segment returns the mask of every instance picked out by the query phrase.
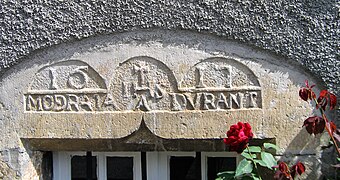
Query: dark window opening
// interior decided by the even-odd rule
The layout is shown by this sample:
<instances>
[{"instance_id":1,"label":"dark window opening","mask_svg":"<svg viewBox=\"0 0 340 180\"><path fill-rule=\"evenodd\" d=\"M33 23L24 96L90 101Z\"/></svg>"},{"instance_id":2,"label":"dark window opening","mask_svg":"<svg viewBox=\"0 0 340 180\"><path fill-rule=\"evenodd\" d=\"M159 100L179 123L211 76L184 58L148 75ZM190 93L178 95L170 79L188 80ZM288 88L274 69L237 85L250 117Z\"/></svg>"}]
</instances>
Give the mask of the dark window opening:
<instances>
[{"instance_id":1,"label":"dark window opening","mask_svg":"<svg viewBox=\"0 0 340 180\"><path fill-rule=\"evenodd\" d=\"M188 156L183 156L177 157L179 156L171 156L170 159L170 180L196 180L197 170L197 166L196 168L197 162L201 159L197 158Z\"/></svg>"},{"instance_id":2,"label":"dark window opening","mask_svg":"<svg viewBox=\"0 0 340 180\"><path fill-rule=\"evenodd\" d=\"M236 167L236 158L234 157L208 157L207 160L207 168L208 180L215 180L217 177L217 173L225 171L235 171Z\"/></svg>"},{"instance_id":3,"label":"dark window opening","mask_svg":"<svg viewBox=\"0 0 340 180\"><path fill-rule=\"evenodd\" d=\"M107 157L107 179L110 180L133 180L133 157Z\"/></svg>"},{"instance_id":4,"label":"dark window opening","mask_svg":"<svg viewBox=\"0 0 340 180\"><path fill-rule=\"evenodd\" d=\"M88 180L87 175L88 177L87 166L87 156L73 156L71 159L71 180ZM91 167L92 174L92 180L97 180L97 171L96 173L97 165L97 160L96 156L92 156L92 169Z\"/></svg>"},{"instance_id":5,"label":"dark window opening","mask_svg":"<svg viewBox=\"0 0 340 180\"><path fill-rule=\"evenodd\" d=\"M146 156L146 152L141 152L141 161L142 175L142 180L147 180L147 163Z\"/></svg>"}]
</instances>

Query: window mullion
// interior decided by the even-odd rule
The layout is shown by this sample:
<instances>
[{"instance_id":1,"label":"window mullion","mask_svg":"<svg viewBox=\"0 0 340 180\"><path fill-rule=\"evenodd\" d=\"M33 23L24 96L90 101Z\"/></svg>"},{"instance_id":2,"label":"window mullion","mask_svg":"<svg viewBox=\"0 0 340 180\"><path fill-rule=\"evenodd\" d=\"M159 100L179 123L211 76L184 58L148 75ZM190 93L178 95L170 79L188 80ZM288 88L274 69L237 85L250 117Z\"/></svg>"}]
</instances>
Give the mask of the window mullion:
<instances>
[{"instance_id":1,"label":"window mullion","mask_svg":"<svg viewBox=\"0 0 340 180\"><path fill-rule=\"evenodd\" d=\"M138 180L142 180L142 169L141 160L141 156L140 156L141 154L134 153L133 158L133 169L134 179Z\"/></svg>"},{"instance_id":2,"label":"window mullion","mask_svg":"<svg viewBox=\"0 0 340 180\"><path fill-rule=\"evenodd\" d=\"M147 179L150 180L158 180L160 176L159 163L159 153L157 152L148 152L146 153L147 165Z\"/></svg>"},{"instance_id":3,"label":"window mullion","mask_svg":"<svg viewBox=\"0 0 340 180\"><path fill-rule=\"evenodd\" d=\"M106 157L105 153L98 153L97 156L98 160L97 161L98 166L97 167L98 176L98 180L106 180L107 178L107 171L106 166L107 168L106 161Z\"/></svg>"},{"instance_id":4,"label":"window mullion","mask_svg":"<svg viewBox=\"0 0 340 180\"><path fill-rule=\"evenodd\" d=\"M70 179L71 175L71 155L65 152L56 152L54 153L53 154L53 178L54 180L65 179Z\"/></svg>"}]
</instances>

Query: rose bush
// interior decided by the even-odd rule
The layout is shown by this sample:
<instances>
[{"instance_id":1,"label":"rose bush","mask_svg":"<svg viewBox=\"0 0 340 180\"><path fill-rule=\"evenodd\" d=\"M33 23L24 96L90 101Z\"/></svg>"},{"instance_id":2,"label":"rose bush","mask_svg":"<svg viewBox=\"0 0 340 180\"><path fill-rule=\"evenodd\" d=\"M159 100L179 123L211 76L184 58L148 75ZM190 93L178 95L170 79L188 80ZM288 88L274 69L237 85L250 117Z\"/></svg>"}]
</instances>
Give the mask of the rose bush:
<instances>
[{"instance_id":1,"label":"rose bush","mask_svg":"<svg viewBox=\"0 0 340 180\"><path fill-rule=\"evenodd\" d=\"M265 167L271 170L277 169L273 179L280 180L293 180L298 175L304 173L306 169L303 163L299 162L289 168L289 166L284 162L277 163L272 154L266 151L272 148L278 150L276 145L269 143L264 143L262 147L256 146L248 146L249 140L253 138L253 135L250 124L239 122L236 124L231 126L229 131L227 131L227 138L224 139L224 143L228 145L230 151L235 151L242 154L240 155L244 157L244 159L240 161L235 171L230 171L222 172L217 174L218 178L216 180L251 179L258 180L262 179L257 166ZM330 121L326 115L326 110L335 110L337 103L337 97L332 93L327 90L321 90L318 98L313 89L315 85L310 86L307 80L305 82L305 87L302 87L299 91L299 95L302 100L314 102L316 107L320 112L320 114L309 117L304 121L303 125L309 134L321 134L326 129L331 141L335 148L338 154L337 160L340 161L340 149L338 145L340 141L340 129L338 129L333 121ZM331 165L336 168L340 168L340 164Z\"/></svg>"},{"instance_id":2,"label":"rose bush","mask_svg":"<svg viewBox=\"0 0 340 180\"><path fill-rule=\"evenodd\" d=\"M300 162L298 162L290 168L288 166L285 162L281 162L278 164L273 155L267 150L273 149L278 150L278 147L274 144L268 143L264 143L262 147L258 146L249 146L249 140L253 138L252 128L250 124L246 123L239 122L231 126L227 133L227 138L224 139L224 143L229 146L229 151L235 151L242 154L241 155L244 159L240 161L235 171L229 171L221 172L217 174L217 180L226 180L245 179L262 180L260 172L258 168L260 166L267 168L273 171L275 167L277 170L274 176L274 179L281 180L292 180L298 175L300 175L305 172L305 166ZM315 125L314 119L312 119L310 124L305 122L305 126L307 126L314 133L321 133L322 130L319 128L315 128L315 126L319 126L319 124ZM321 124L323 122L320 120Z\"/></svg>"},{"instance_id":3,"label":"rose bush","mask_svg":"<svg viewBox=\"0 0 340 180\"><path fill-rule=\"evenodd\" d=\"M326 115L327 106L329 110L334 110L337 104L337 99L336 95L332 93L327 90L321 90L318 98L312 88L316 86L315 85L309 86L309 84L307 80L305 82L306 87L302 87L299 91L299 95L301 99L308 102L309 101L314 102L315 104L316 109L319 109L320 111L321 116L313 116L309 117L305 120L303 126L307 128L306 129L309 134L316 134L321 133L326 129L337 152L339 157L340 157L340 150L338 144L339 141L340 143L340 134L339 136L340 131L336 126L334 122L330 121Z\"/></svg>"},{"instance_id":4,"label":"rose bush","mask_svg":"<svg viewBox=\"0 0 340 180\"><path fill-rule=\"evenodd\" d=\"M299 161L297 163L290 168L288 166L285 162L280 162L277 166L273 167L278 169L275 174L274 177L275 180L292 180L298 175L300 175L305 172L305 168L304 164Z\"/></svg>"},{"instance_id":5,"label":"rose bush","mask_svg":"<svg viewBox=\"0 0 340 180\"><path fill-rule=\"evenodd\" d=\"M227 131L227 138L224 139L224 143L230 146L230 151L235 151L241 154L246 147L250 139L253 138L253 135L250 124L249 123L245 123L239 122L236 124L231 126L229 131Z\"/></svg>"},{"instance_id":6,"label":"rose bush","mask_svg":"<svg viewBox=\"0 0 340 180\"><path fill-rule=\"evenodd\" d=\"M224 139L224 143L229 146L229 151L235 151L242 154L240 155L245 158L240 162L235 171L229 171L218 173L218 177L217 180L225 180L238 179L249 178L257 180L261 180L261 177L259 173L258 166L262 166L270 169L277 164L275 159L272 154L265 151L272 148L278 149L276 145L269 143L264 143L262 148L258 146L248 146L249 140L253 138L252 128L250 124L246 123L239 122L231 126L227 133L227 138Z\"/></svg>"}]
</instances>

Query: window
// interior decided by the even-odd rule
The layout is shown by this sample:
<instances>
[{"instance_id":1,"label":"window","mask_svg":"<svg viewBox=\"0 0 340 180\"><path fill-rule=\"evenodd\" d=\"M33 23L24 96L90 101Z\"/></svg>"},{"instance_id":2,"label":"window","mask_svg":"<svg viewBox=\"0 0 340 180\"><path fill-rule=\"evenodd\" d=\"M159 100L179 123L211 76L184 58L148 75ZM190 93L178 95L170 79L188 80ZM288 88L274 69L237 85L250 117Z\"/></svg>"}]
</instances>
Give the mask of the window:
<instances>
[{"instance_id":1,"label":"window","mask_svg":"<svg viewBox=\"0 0 340 180\"><path fill-rule=\"evenodd\" d=\"M170 156L169 163L170 176L170 180L180 180L178 179L187 180L196 180L197 178L197 162L199 159L195 157L186 156L180 157L174 156Z\"/></svg>"},{"instance_id":2,"label":"window","mask_svg":"<svg viewBox=\"0 0 340 180\"><path fill-rule=\"evenodd\" d=\"M76 155L71 157L71 179L74 180L87 180L87 171L84 171L84 169L87 169L87 159L86 155L82 156L83 155ZM92 156L91 161L91 174L92 180L97 180L97 170L96 172L97 166L97 160L96 156Z\"/></svg>"},{"instance_id":3,"label":"window","mask_svg":"<svg viewBox=\"0 0 340 180\"><path fill-rule=\"evenodd\" d=\"M180 179L179 177L183 178L183 180L189 180L194 179L196 173L196 169L195 162L197 162L195 152L147 152L146 156L147 160L147 172L148 180L160 180L158 179L167 180L171 180ZM189 160L185 162L185 160Z\"/></svg>"},{"instance_id":4,"label":"window","mask_svg":"<svg viewBox=\"0 0 340 180\"><path fill-rule=\"evenodd\" d=\"M235 170L239 159L238 155L236 153L226 152L148 152L144 153L138 152L112 152L108 153L104 152L93 152L92 155L87 157L86 152L56 152L53 154L54 180L63 180L67 179L76 180L87 180L86 178L90 173L93 180L160 180L215 180L217 172L220 172L226 170ZM87 162L91 160L91 171L87 172Z\"/></svg>"},{"instance_id":5,"label":"window","mask_svg":"<svg viewBox=\"0 0 340 180\"><path fill-rule=\"evenodd\" d=\"M239 161L239 155L238 157L235 153L227 152L203 152L201 153L202 175L203 179L211 180L215 180L217 172L221 172L226 171L231 171L235 170Z\"/></svg>"},{"instance_id":6,"label":"window","mask_svg":"<svg viewBox=\"0 0 340 180\"><path fill-rule=\"evenodd\" d=\"M133 157L106 157L107 167L106 165L106 170L107 180L133 180L133 165L134 165L133 161Z\"/></svg>"},{"instance_id":7,"label":"window","mask_svg":"<svg viewBox=\"0 0 340 180\"><path fill-rule=\"evenodd\" d=\"M92 168L91 168L93 180L141 180L141 159L140 152L112 152L108 153L92 153ZM53 155L53 172L54 180L64 180L68 179L75 180L86 180L87 174L86 159L86 152L54 152Z\"/></svg>"}]
</instances>

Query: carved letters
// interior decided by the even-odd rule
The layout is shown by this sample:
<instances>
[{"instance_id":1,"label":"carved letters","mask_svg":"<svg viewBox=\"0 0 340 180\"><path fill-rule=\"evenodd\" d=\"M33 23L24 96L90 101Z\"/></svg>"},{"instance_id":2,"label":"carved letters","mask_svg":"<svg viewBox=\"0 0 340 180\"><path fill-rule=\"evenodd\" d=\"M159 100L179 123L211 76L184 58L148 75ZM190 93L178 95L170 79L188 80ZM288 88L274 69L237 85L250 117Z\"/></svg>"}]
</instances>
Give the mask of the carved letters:
<instances>
[{"instance_id":1,"label":"carved letters","mask_svg":"<svg viewBox=\"0 0 340 180\"><path fill-rule=\"evenodd\" d=\"M54 64L41 69L36 75L28 91L25 95L25 110L32 112L73 112L96 111L124 111L128 110L139 111L147 111L160 110L173 111L196 110L224 110L239 109L262 108L262 99L261 88L257 78L249 68L242 64L233 60L221 58L213 58L202 61L191 68L178 85L177 81L171 70L163 63L155 59L148 57L134 57L122 63L116 68L111 80L108 89L103 78L91 67L82 61L74 60Z\"/></svg>"},{"instance_id":2,"label":"carved letters","mask_svg":"<svg viewBox=\"0 0 340 180\"><path fill-rule=\"evenodd\" d=\"M170 110L170 98L169 93L178 91L177 90L176 80L169 68L158 60L148 57L136 57L128 60L120 64L120 66L116 69L116 73L111 81L111 87L110 91L117 102L117 104L120 109L131 110L140 110L144 111L159 110Z\"/></svg>"},{"instance_id":3,"label":"carved letters","mask_svg":"<svg viewBox=\"0 0 340 180\"><path fill-rule=\"evenodd\" d=\"M182 81L179 89L180 93L185 92L184 94L173 93L171 96L172 110L199 110L222 109L233 109L262 108L262 97L260 85L255 75L244 65L235 61L221 58L211 58L196 64L187 74Z\"/></svg>"},{"instance_id":4,"label":"carved letters","mask_svg":"<svg viewBox=\"0 0 340 180\"><path fill-rule=\"evenodd\" d=\"M25 107L26 111L45 111L54 112L71 111L75 112L84 111L93 111L114 110L118 110L107 93L107 89L104 81L96 71L95 71L85 63L80 61L72 60L71 61L59 63L41 69L36 75L28 92L25 96Z\"/></svg>"},{"instance_id":5,"label":"carved letters","mask_svg":"<svg viewBox=\"0 0 340 180\"><path fill-rule=\"evenodd\" d=\"M170 93L171 99L171 110L175 111L186 110L201 110L222 109L228 110L231 109L239 109L256 108L260 108L258 92L254 91L254 92L247 91L243 92L221 92L207 93L209 92L199 93Z\"/></svg>"}]
</instances>

